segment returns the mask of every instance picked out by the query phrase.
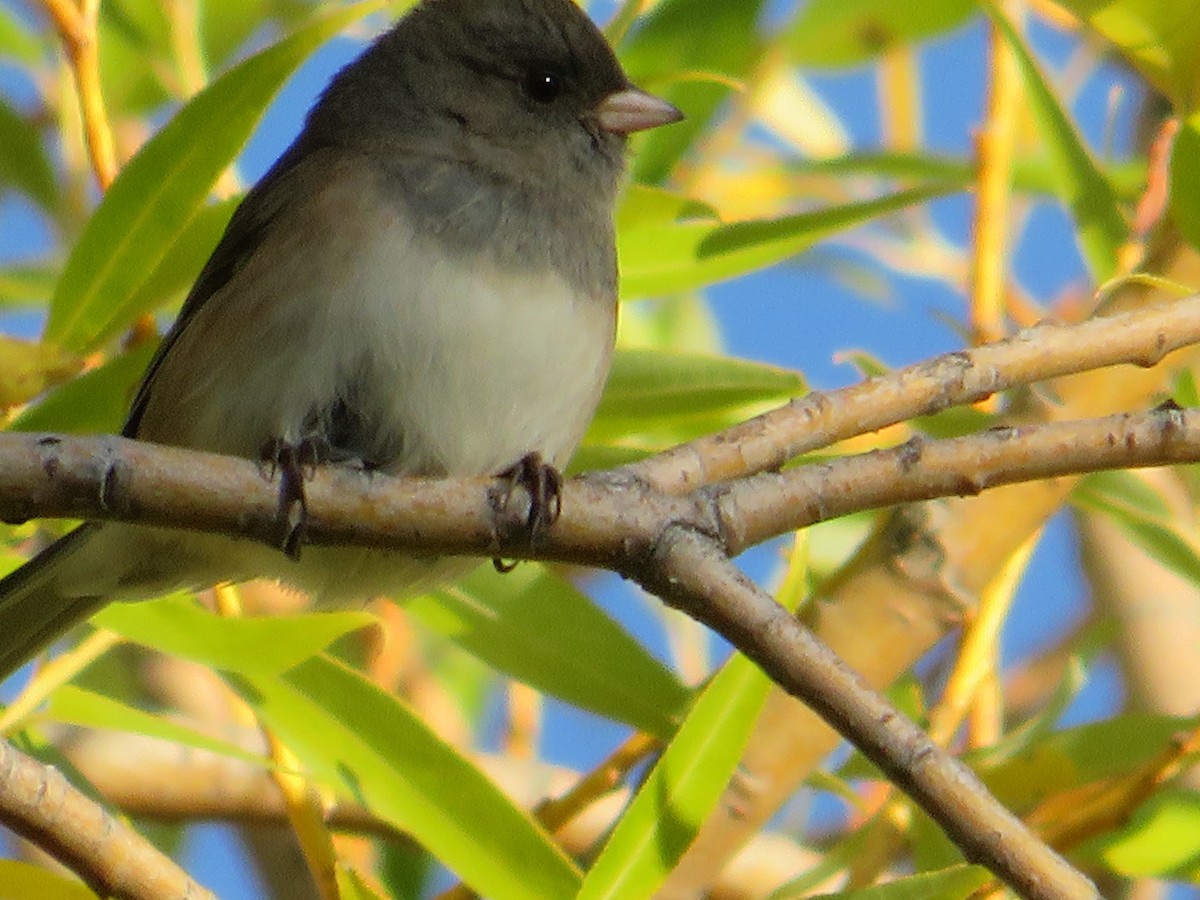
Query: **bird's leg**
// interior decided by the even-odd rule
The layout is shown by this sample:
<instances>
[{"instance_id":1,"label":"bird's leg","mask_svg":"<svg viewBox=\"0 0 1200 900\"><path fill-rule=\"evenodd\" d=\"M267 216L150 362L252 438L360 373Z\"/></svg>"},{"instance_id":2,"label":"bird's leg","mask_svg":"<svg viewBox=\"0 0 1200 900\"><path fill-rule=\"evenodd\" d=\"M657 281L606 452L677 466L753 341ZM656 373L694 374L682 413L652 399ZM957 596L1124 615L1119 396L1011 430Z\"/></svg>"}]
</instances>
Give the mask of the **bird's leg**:
<instances>
[{"instance_id":1,"label":"bird's leg","mask_svg":"<svg viewBox=\"0 0 1200 900\"><path fill-rule=\"evenodd\" d=\"M501 486L494 498L498 509L504 509L511 499L514 490L520 485L530 497L529 509L525 524L530 545L536 545L561 514L561 495L563 480L561 473L552 465L544 461L539 453L531 451L510 467L497 474ZM497 571L504 573L515 569L516 563L494 558L493 564Z\"/></svg>"},{"instance_id":2,"label":"bird's leg","mask_svg":"<svg viewBox=\"0 0 1200 900\"><path fill-rule=\"evenodd\" d=\"M322 460L323 440L317 437L310 437L293 444L278 438L270 439L261 449L261 461L266 464L268 477L272 479L278 474L280 479L279 502L280 535L277 543L281 550L292 559L299 559L307 518L307 503L304 481L314 476L316 467Z\"/></svg>"}]
</instances>

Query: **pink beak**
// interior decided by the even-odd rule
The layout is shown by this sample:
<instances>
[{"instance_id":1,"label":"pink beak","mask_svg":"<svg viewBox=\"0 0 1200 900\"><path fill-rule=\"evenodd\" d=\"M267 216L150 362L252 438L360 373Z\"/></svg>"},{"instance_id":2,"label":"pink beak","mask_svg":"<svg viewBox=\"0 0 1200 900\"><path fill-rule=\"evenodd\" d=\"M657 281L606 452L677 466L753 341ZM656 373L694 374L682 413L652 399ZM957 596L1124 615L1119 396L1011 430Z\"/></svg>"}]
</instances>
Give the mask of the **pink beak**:
<instances>
[{"instance_id":1,"label":"pink beak","mask_svg":"<svg viewBox=\"0 0 1200 900\"><path fill-rule=\"evenodd\" d=\"M631 86L605 97L596 108L594 115L602 129L612 133L624 135L680 121L684 118L684 114L669 102Z\"/></svg>"}]
</instances>

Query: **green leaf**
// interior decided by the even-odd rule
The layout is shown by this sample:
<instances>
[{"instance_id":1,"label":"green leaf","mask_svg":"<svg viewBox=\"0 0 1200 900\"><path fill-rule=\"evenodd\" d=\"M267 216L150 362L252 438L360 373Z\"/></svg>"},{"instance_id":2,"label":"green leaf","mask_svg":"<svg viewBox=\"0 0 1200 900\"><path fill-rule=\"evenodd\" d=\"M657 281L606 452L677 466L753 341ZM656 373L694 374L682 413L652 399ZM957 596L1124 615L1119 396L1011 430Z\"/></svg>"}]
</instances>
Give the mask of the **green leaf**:
<instances>
[{"instance_id":1,"label":"green leaf","mask_svg":"<svg viewBox=\"0 0 1200 900\"><path fill-rule=\"evenodd\" d=\"M1176 110L1184 114L1195 110L1200 102L1200 55L1195 51L1200 44L1200 17L1193 3L1176 0L1055 0L1058 4L1075 13L1123 53L1138 72L1160 92L1170 98Z\"/></svg>"},{"instance_id":2,"label":"green leaf","mask_svg":"<svg viewBox=\"0 0 1200 900\"><path fill-rule=\"evenodd\" d=\"M704 203L664 189L646 185L630 184L624 192L615 217L617 230L641 226L669 224L680 220L701 218L715 220L717 216L714 210Z\"/></svg>"},{"instance_id":3,"label":"green leaf","mask_svg":"<svg viewBox=\"0 0 1200 900\"><path fill-rule=\"evenodd\" d=\"M945 193L943 185L909 190L876 199L773 219L721 224L695 222L628 229L618 236L622 276L621 287L624 298L666 295L701 287L751 272L788 259L825 237Z\"/></svg>"},{"instance_id":4,"label":"green leaf","mask_svg":"<svg viewBox=\"0 0 1200 900\"><path fill-rule=\"evenodd\" d=\"M313 13L312 5L301 0L206 0L200 27L204 58L218 66L225 65L227 60L244 46L257 30L268 24L276 28L290 29L298 26Z\"/></svg>"},{"instance_id":5,"label":"green leaf","mask_svg":"<svg viewBox=\"0 0 1200 900\"><path fill-rule=\"evenodd\" d=\"M964 188L969 186L973 179L973 166L967 159L914 152L890 152L885 150L856 152L838 156L787 161L781 173L790 176L825 176L841 178L856 177L867 177L923 183L939 181L949 182Z\"/></svg>"},{"instance_id":6,"label":"green leaf","mask_svg":"<svg viewBox=\"0 0 1200 900\"><path fill-rule=\"evenodd\" d=\"M109 311L109 325L95 336L94 343L100 344L117 335L140 316L154 312L166 302L187 291L197 277L222 235L241 198L235 197L202 207L190 220L140 286L125 298L125 302Z\"/></svg>"},{"instance_id":7,"label":"green leaf","mask_svg":"<svg viewBox=\"0 0 1200 900\"><path fill-rule=\"evenodd\" d=\"M980 888L994 881L994 876L982 866L962 864L936 871L902 877L888 883L867 888L831 894L811 895L814 899L833 900L966 900L976 895Z\"/></svg>"},{"instance_id":8,"label":"green leaf","mask_svg":"<svg viewBox=\"0 0 1200 900\"><path fill-rule=\"evenodd\" d=\"M219 616L203 608L189 596L177 594L161 600L110 604L92 618L94 625L114 631L127 639L161 651L233 673L268 675L280 673L317 654L342 635L378 623L370 613L351 611L267 617L232 618Z\"/></svg>"},{"instance_id":9,"label":"green leaf","mask_svg":"<svg viewBox=\"0 0 1200 900\"><path fill-rule=\"evenodd\" d=\"M1115 833L1091 842L1080 852L1087 857L1099 857L1114 873L1132 878L1166 878L1195 884L1200 878L1200 797L1191 789L1167 788L1152 795L1137 810L1128 824Z\"/></svg>"},{"instance_id":10,"label":"green leaf","mask_svg":"<svg viewBox=\"0 0 1200 900\"><path fill-rule=\"evenodd\" d=\"M1128 237L1128 227L1112 186L1096 165L1070 117L1061 105L1022 38L1004 15L988 0L984 6L1017 59L1026 88L1027 105L1038 126L1038 133L1049 151L1057 186L1057 194L1075 219L1081 249L1095 282L1102 283L1111 278L1116 270L1118 253Z\"/></svg>"},{"instance_id":11,"label":"green leaf","mask_svg":"<svg viewBox=\"0 0 1200 900\"><path fill-rule=\"evenodd\" d=\"M664 0L638 22L638 28L621 49L621 58L633 82L656 92L683 110L687 118L682 122L647 133L638 140L632 165L636 181L652 184L661 183L696 139L707 131L711 121L730 92L729 84L708 81L690 80L664 84L662 80L692 70L700 60L706 71L737 81L749 75L765 48L757 25L764 5L763 0Z\"/></svg>"},{"instance_id":12,"label":"green leaf","mask_svg":"<svg viewBox=\"0 0 1200 900\"><path fill-rule=\"evenodd\" d=\"M16 13L14 6L10 4L0 4L0 59L9 58L31 67L47 57L48 41L41 40L24 22Z\"/></svg>"},{"instance_id":13,"label":"green leaf","mask_svg":"<svg viewBox=\"0 0 1200 900\"><path fill-rule=\"evenodd\" d=\"M56 203L58 191L54 173L48 161L39 131L26 117L0 98L0 134L3 138L0 142L0 188L7 182L25 193L44 208L52 208Z\"/></svg>"},{"instance_id":14,"label":"green leaf","mask_svg":"<svg viewBox=\"0 0 1200 900\"><path fill-rule=\"evenodd\" d=\"M941 34L963 23L978 10L975 0L926 0L920 3L904 3L893 0L814 0L806 4L785 33L784 46L796 62L805 66L851 66L874 59L893 47Z\"/></svg>"},{"instance_id":15,"label":"green leaf","mask_svg":"<svg viewBox=\"0 0 1200 900\"><path fill-rule=\"evenodd\" d=\"M121 34L138 48L144 56L166 57L170 50L170 45L172 25L165 6L156 0L110 0L101 13L103 23L115 33Z\"/></svg>"},{"instance_id":16,"label":"green leaf","mask_svg":"<svg viewBox=\"0 0 1200 900\"><path fill-rule=\"evenodd\" d=\"M77 372L82 367L83 361L75 355L64 352L50 345L22 340L0 334L0 411L22 404L37 396L51 386L62 382Z\"/></svg>"},{"instance_id":17,"label":"green leaf","mask_svg":"<svg viewBox=\"0 0 1200 900\"><path fill-rule=\"evenodd\" d=\"M635 350L618 350L600 408L587 433L584 447L572 462L571 471L610 467L634 461L647 453L712 433L806 392L803 376L796 372L751 361L719 356L714 354ZM650 304L633 306L634 313Z\"/></svg>"},{"instance_id":18,"label":"green leaf","mask_svg":"<svg viewBox=\"0 0 1200 900\"><path fill-rule=\"evenodd\" d=\"M245 750L229 742L213 738L185 725L133 707L107 696L95 693L67 683L57 689L51 694L47 712L56 721L84 727L111 730L143 735L227 756L266 767L271 765L270 761L259 755Z\"/></svg>"},{"instance_id":19,"label":"green leaf","mask_svg":"<svg viewBox=\"0 0 1200 900\"><path fill-rule=\"evenodd\" d=\"M383 896L372 889L361 876L340 862L335 872L338 890L339 900L386 900Z\"/></svg>"},{"instance_id":20,"label":"green leaf","mask_svg":"<svg viewBox=\"0 0 1200 900\"><path fill-rule=\"evenodd\" d=\"M876 356L867 351L852 348L848 348L838 352L836 359L840 363L847 363L853 366L863 378L867 379L884 376L890 371L890 367Z\"/></svg>"},{"instance_id":21,"label":"green leaf","mask_svg":"<svg viewBox=\"0 0 1200 900\"><path fill-rule=\"evenodd\" d=\"M1098 780L1123 776L1148 764L1172 744L1178 734L1189 733L1200 724L1200 719L1140 714L1126 714L1117 718L1051 733L1014 756L995 763L986 763L976 770L990 791L1006 805L1018 811L1029 809L1047 796ZM987 751L971 755L986 760Z\"/></svg>"},{"instance_id":22,"label":"green leaf","mask_svg":"<svg viewBox=\"0 0 1200 900\"><path fill-rule=\"evenodd\" d=\"M612 369L588 438L596 442L662 421L739 408L754 403L779 403L806 392L803 376L794 371L752 361L720 356L645 350L619 350L615 355Z\"/></svg>"},{"instance_id":23,"label":"green leaf","mask_svg":"<svg viewBox=\"0 0 1200 900\"><path fill-rule=\"evenodd\" d=\"M610 417L642 419L649 414L661 415L664 409L680 414L705 412L748 403L789 398L804 393L807 389L802 375L796 371L750 360L722 356L652 350L631 349L617 351L600 408L603 414Z\"/></svg>"},{"instance_id":24,"label":"green leaf","mask_svg":"<svg viewBox=\"0 0 1200 900\"><path fill-rule=\"evenodd\" d=\"M554 841L465 758L431 732L414 712L354 671L325 657L314 657L279 678L256 675L230 676L230 683L303 764L311 778L366 806L376 815L408 833L479 893L508 900L540 900L573 896L579 883L579 872Z\"/></svg>"},{"instance_id":25,"label":"green leaf","mask_svg":"<svg viewBox=\"0 0 1200 900\"><path fill-rule=\"evenodd\" d=\"M1173 145L1170 167L1170 183L1169 200L1171 216L1186 240L1195 248L1200 248L1200 113L1194 113L1182 122Z\"/></svg>"},{"instance_id":26,"label":"green leaf","mask_svg":"<svg viewBox=\"0 0 1200 900\"><path fill-rule=\"evenodd\" d=\"M972 186L976 177L976 165L965 159L924 153L879 151L875 152L858 152L836 157L805 159L788 162L781 168L780 177L877 178L905 182L910 184L940 182L965 189ZM1013 163L1012 185L1014 190L1035 195L1056 195L1057 180L1052 162L1044 153L1015 159ZM1144 158L1104 162L1104 174L1122 199L1135 200L1144 188L1146 165ZM770 168L755 169L757 177L771 178Z\"/></svg>"},{"instance_id":27,"label":"green leaf","mask_svg":"<svg viewBox=\"0 0 1200 900\"><path fill-rule=\"evenodd\" d=\"M917 872L934 872L963 863L962 853L949 838L940 826L931 819L921 808L917 807L913 811L912 821L909 827L908 842L911 852L912 865ZM894 833L893 829L884 828L886 834ZM972 900L978 895L971 895Z\"/></svg>"},{"instance_id":28,"label":"green leaf","mask_svg":"<svg viewBox=\"0 0 1200 900\"><path fill-rule=\"evenodd\" d=\"M394 899L425 897L435 862L426 850L412 842L380 841L377 845L377 861L373 873L386 891L386 896Z\"/></svg>"},{"instance_id":29,"label":"green leaf","mask_svg":"<svg viewBox=\"0 0 1200 900\"><path fill-rule=\"evenodd\" d=\"M1169 526L1149 521L1115 515L1114 520L1131 539L1156 560L1180 576L1200 587L1200 555L1194 545Z\"/></svg>"},{"instance_id":30,"label":"green leaf","mask_svg":"<svg viewBox=\"0 0 1200 900\"><path fill-rule=\"evenodd\" d=\"M1176 375L1172 389L1172 396L1176 403L1184 407L1190 408L1200 406L1200 386L1198 386L1195 371L1190 368L1183 368Z\"/></svg>"},{"instance_id":31,"label":"green leaf","mask_svg":"<svg viewBox=\"0 0 1200 900\"><path fill-rule=\"evenodd\" d=\"M129 299L170 248L202 205L214 181L232 161L252 130L269 99L297 66L316 48L347 25L379 6L378 0L365 0L322 18L239 65L192 98L159 133L149 140L123 169L88 222L68 259L51 304L45 337L69 349L84 350L95 346L99 336L111 333L123 323L114 316L127 307Z\"/></svg>"},{"instance_id":32,"label":"green leaf","mask_svg":"<svg viewBox=\"0 0 1200 900\"><path fill-rule=\"evenodd\" d=\"M0 308L10 307L41 306L48 304L58 272L53 266L42 264L30 264L10 267L0 270Z\"/></svg>"},{"instance_id":33,"label":"green leaf","mask_svg":"<svg viewBox=\"0 0 1200 900\"><path fill-rule=\"evenodd\" d=\"M1169 512L1163 500L1148 486L1131 476L1121 479L1108 472L1105 480L1093 480L1094 476L1086 478L1072 495L1072 502L1080 508L1107 515L1135 543L1156 560L1177 574L1200 587L1200 552L1168 519ZM1118 484L1125 493L1118 493Z\"/></svg>"},{"instance_id":34,"label":"green leaf","mask_svg":"<svg viewBox=\"0 0 1200 900\"><path fill-rule=\"evenodd\" d=\"M432 630L449 638L490 665L534 687L584 708L663 737L673 734L678 717L691 694L674 675L570 583L537 565L526 563L504 576L485 566L452 586L406 602L405 611Z\"/></svg>"},{"instance_id":35,"label":"green leaf","mask_svg":"<svg viewBox=\"0 0 1200 900\"><path fill-rule=\"evenodd\" d=\"M1082 479L1071 495L1072 501L1099 510L1164 523L1170 520L1171 511L1163 495L1143 478L1124 470L1094 472Z\"/></svg>"},{"instance_id":36,"label":"green leaf","mask_svg":"<svg viewBox=\"0 0 1200 900\"><path fill-rule=\"evenodd\" d=\"M103 365L61 385L36 404L23 411L7 428L12 431L29 432L55 432L79 434L115 433L120 431L133 393L155 350L155 345L148 344L109 360Z\"/></svg>"},{"instance_id":37,"label":"green leaf","mask_svg":"<svg viewBox=\"0 0 1200 900\"><path fill-rule=\"evenodd\" d=\"M618 332L618 349L648 349L716 355L723 352L720 325L707 299L697 292L661 298L653 302L626 304L621 311Z\"/></svg>"},{"instance_id":38,"label":"green leaf","mask_svg":"<svg viewBox=\"0 0 1200 900\"><path fill-rule=\"evenodd\" d=\"M121 117L147 115L172 99L173 84L169 90L166 82L176 64L170 41L171 26L167 19L164 4L151 0L109 0L99 6L98 43L102 50L99 56L100 76L106 102L111 112Z\"/></svg>"},{"instance_id":39,"label":"green leaf","mask_svg":"<svg viewBox=\"0 0 1200 900\"><path fill-rule=\"evenodd\" d=\"M736 766L770 688L770 680L749 660L737 653L703 691L667 749L643 783L587 875L576 900L608 898L652 897L669 874L717 803Z\"/></svg>"},{"instance_id":40,"label":"green leaf","mask_svg":"<svg viewBox=\"0 0 1200 900\"><path fill-rule=\"evenodd\" d=\"M974 407L954 407L929 416L914 417L911 421L913 426L933 437L941 439L979 433L996 424L998 416Z\"/></svg>"},{"instance_id":41,"label":"green leaf","mask_svg":"<svg viewBox=\"0 0 1200 900\"><path fill-rule=\"evenodd\" d=\"M14 860L0 859L0 900L28 900L33 897L42 900L98 900L98 896L75 878L62 875L40 866Z\"/></svg>"}]
</instances>

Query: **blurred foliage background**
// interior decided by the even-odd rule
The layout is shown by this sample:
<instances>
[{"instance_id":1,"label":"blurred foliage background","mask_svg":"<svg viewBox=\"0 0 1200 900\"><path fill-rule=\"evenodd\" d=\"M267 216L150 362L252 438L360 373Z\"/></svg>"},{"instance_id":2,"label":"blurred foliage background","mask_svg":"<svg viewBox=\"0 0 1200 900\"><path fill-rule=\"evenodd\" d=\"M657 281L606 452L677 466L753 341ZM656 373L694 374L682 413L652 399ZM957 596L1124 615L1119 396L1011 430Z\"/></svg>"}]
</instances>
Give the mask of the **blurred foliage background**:
<instances>
[{"instance_id":1,"label":"blurred foliage background","mask_svg":"<svg viewBox=\"0 0 1200 900\"><path fill-rule=\"evenodd\" d=\"M504 578L489 570L399 608L309 616L272 586L107 609L43 665L8 684L0 732L128 813L139 829L222 896L454 896L457 877L489 897L809 897L967 897L990 888L924 817L816 720L700 628L606 577L525 564ZM592 3L633 79L686 110L687 123L639 139L619 220L624 308L614 374L576 468L608 467L711 432L804 393L948 349L1002 337L1048 316L1077 321L1097 309L1161 303L1200 283L1200 16L1194 0L940 0L903 4L887 0L635 0ZM836 521L748 555L745 564L875 685L973 764L993 790L1101 883L1104 897L1200 896L1200 806L1187 771L1200 704L1200 607L1195 472L1183 469L1072 478ZM114 432L156 341L249 183L285 145L322 79L408 4L238 0L3 0L0 4L0 413L11 430ZM1192 353L1150 370L1093 372L858 438L829 452L850 452L1007 423L1076 418L1174 400L1197 406ZM30 865L14 839L0 876L32 897L77 896L60 873ZM327 818L306 816L304 788L288 808L271 779L281 769L300 769L320 790ZM7 571L61 523L0 526Z\"/></svg>"}]
</instances>

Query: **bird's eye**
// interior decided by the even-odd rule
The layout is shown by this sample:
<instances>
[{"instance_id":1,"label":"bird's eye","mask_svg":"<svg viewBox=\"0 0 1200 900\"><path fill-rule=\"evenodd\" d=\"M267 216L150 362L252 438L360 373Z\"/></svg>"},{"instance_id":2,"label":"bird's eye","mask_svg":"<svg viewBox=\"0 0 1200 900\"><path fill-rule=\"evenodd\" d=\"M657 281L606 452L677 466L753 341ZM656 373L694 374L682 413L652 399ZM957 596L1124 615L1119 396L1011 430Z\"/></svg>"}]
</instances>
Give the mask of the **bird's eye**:
<instances>
[{"instance_id":1,"label":"bird's eye","mask_svg":"<svg viewBox=\"0 0 1200 900\"><path fill-rule=\"evenodd\" d=\"M559 74L547 69L535 68L526 73L523 86L524 90L529 97L540 103L550 103L557 98L562 88L562 79Z\"/></svg>"}]
</instances>

